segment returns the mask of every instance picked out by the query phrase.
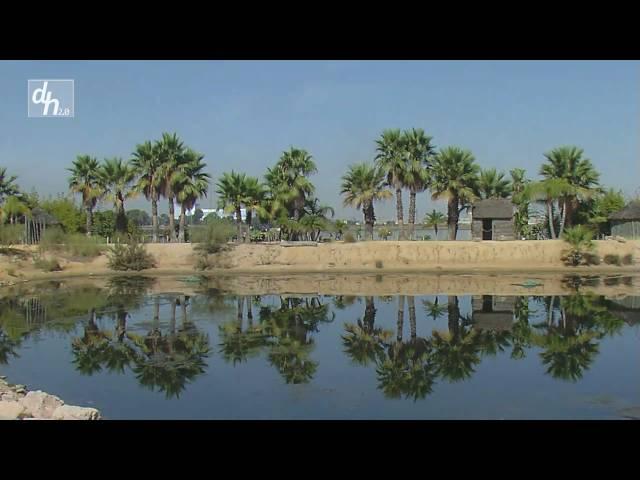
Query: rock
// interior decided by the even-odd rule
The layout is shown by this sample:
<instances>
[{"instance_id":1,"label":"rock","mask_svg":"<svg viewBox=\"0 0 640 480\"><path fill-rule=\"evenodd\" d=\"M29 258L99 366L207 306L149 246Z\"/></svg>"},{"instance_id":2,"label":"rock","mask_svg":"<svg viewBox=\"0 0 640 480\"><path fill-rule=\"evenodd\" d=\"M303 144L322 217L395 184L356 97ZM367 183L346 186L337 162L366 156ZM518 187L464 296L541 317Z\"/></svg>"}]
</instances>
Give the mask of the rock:
<instances>
[{"instance_id":1,"label":"rock","mask_svg":"<svg viewBox=\"0 0 640 480\"><path fill-rule=\"evenodd\" d=\"M20 418L25 413L25 409L23 405L16 401L2 401L0 404L0 420L15 420Z\"/></svg>"},{"instance_id":2,"label":"rock","mask_svg":"<svg viewBox=\"0 0 640 480\"><path fill-rule=\"evenodd\" d=\"M3 375L1 377L0 375L0 380L5 380L7 377Z\"/></svg>"},{"instance_id":3,"label":"rock","mask_svg":"<svg viewBox=\"0 0 640 480\"><path fill-rule=\"evenodd\" d=\"M0 400L5 401L17 401L19 400L19 396L14 392L8 391L10 392L6 392L1 395L0 396Z\"/></svg>"},{"instance_id":4,"label":"rock","mask_svg":"<svg viewBox=\"0 0 640 480\"><path fill-rule=\"evenodd\" d=\"M625 238L621 236L617 236L616 235L615 240L621 243L626 243L626 238Z\"/></svg>"},{"instance_id":5,"label":"rock","mask_svg":"<svg viewBox=\"0 0 640 480\"><path fill-rule=\"evenodd\" d=\"M52 418L55 420L99 420L101 417L99 411L93 408L87 408L67 405L63 405L54 410Z\"/></svg>"},{"instance_id":6,"label":"rock","mask_svg":"<svg viewBox=\"0 0 640 480\"><path fill-rule=\"evenodd\" d=\"M59 398L41 391L29 391L20 401L30 415L39 418L51 418L53 415L56 409L64 405L64 402Z\"/></svg>"}]
</instances>

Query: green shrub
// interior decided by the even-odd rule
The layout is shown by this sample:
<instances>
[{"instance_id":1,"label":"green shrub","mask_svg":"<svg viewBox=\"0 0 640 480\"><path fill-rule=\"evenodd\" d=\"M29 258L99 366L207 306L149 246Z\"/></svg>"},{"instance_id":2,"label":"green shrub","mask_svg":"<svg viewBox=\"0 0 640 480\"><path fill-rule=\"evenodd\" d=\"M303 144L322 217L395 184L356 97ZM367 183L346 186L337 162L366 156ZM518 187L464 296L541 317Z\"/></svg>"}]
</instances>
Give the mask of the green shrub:
<instances>
[{"instance_id":1,"label":"green shrub","mask_svg":"<svg viewBox=\"0 0 640 480\"><path fill-rule=\"evenodd\" d=\"M59 271L63 270L58 261L53 258L48 260L41 257L36 260L35 263L35 267L46 272Z\"/></svg>"},{"instance_id":2,"label":"green shrub","mask_svg":"<svg viewBox=\"0 0 640 480\"><path fill-rule=\"evenodd\" d=\"M587 265L600 265L601 261L599 255L592 253L586 253L585 256L585 261Z\"/></svg>"},{"instance_id":3,"label":"green shrub","mask_svg":"<svg viewBox=\"0 0 640 480\"><path fill-rule=\"evenodd\" d=\"M77 233L71 234L64 233L62 229L58 227L53 227L46 230L42 236L39 247L41 252L51 251L58 252L64 252L70 255L78 257L89 258L99 256L107 247L102 243L102 239L94 237L87 237L86 235Z\"/></svg>"},{"instance_id":4,"label":"green shrub","mask_svg":"<svg viewBox=\"0 0 640 480\"><path fill-rule=\"evenodd\" d=\"M625 265L632 265L634 262L633 254L626 254L622 259L622 264Z\"/></svg>"},{"instance_id":5,"label":"green shrub","mask_svg":"<svg viewBox=\"0 0 640 480\"><path fill-rule=\"evenodd\" d=\"M18 225L0 225L0 245L4 247L9 247L21 243L24 233L24 226Z\"/></svg>"},{"instance_id":6,"label":"green shrub","mask_svg":"<svg viewBox=\"0 0 640 480\"><path fill-rule=\"evenodd\" d=\"M197 258L196 262L195 269L199 271L203 271L208 269L211 267L211 263L209 257L209 255L205 253L206 254L199 255Z\"/></svg>"},{"instance_id":7,"label":"green shrub","mask_svg":"<svg viewBox=\"0 0 640 480\"><path fill-rule=\"evenodd\" d=\"M155 261L152 255L147 252L144 244L140 243L133 237L128 244L117 243L108 251L108 265L110 269L120 271L133 270L138 271L155 267Z\"/></svg>"},{"instance_id":8,"label":"green shrub","mask_svg":"<svg viewBox=\"0 0 640 480\"><path fill-rule=\"evenodd\" d=\"M573 266L577 266L581 264L585 261L585 256L595 248L595 244L593 242L593 234L591 230L581 224L574 227L566 229L563 235L563 239L568 243L570 247L568 251L564 252L563 260L568 264Z\"/></svg>"},{"instance_id":9,"label":"green shrub","mask_svg":"<svg viewBox=\"0 0 640 480\"><path fill-rule=\"evenodd\" d=\"M354 236L351 232L349 232L344 235L344 243L355 243L356 241L355 237Z\"/></svg>"},{"instance_id":10,"label":"green shrub","mask_svg":"<svg viewBox=\"0 0 640 480\"><path fill-rule=\"evenodd\" d=\"M608 254L604 256L604 261L606 264L619 266L620 264L621 266L621 259L619 255L615 254Z\"/></svg>"},{"instance_id":11,"label":"green shrub","mask_svg":"<svg viewBox=\"0 0 640 480\"><path fill-rule=\"evenodd\" d=\"M379 238L383 238L381 239L386 240L392 235L392 231L389 228L382 226L384 227L379 228L378 233Z\"/></svg>"},{"instance_id":12,"label":"green shrub","mask_svg":"<svg viewBox=\"0 0 640 480\"><path fill-rule=\"evenodd\" d=\"M204 254L214 254L220 252L226 247L227 243L236 233L236 226L230 221L226 219L212 219L207 224L198 226L192 229L191 240L194 245L195 250Z\"/></svg>"}]
</instances>

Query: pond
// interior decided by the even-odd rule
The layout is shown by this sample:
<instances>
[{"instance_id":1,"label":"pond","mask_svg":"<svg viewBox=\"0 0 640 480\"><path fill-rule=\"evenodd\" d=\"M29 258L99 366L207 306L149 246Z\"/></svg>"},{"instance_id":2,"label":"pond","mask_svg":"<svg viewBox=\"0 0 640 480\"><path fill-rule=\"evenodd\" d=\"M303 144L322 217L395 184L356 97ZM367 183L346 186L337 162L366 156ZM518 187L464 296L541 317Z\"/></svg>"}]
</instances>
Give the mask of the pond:
<instances>
[{"instance_id":1,"label":"pond","mask_svg":"<svg viewBox=\"0 0 640 480\"><path fill-rule=\"evenodd\" d=\"M52 281L2 293L0 300L0 373L11 381L60 396L68 404L97 407L107 419L621 419L640 404L640 382L637 374L640 363L640 297L629 295L603 295L582 289L579 281L566 295L406 294L401 290L391 295L233 294L189 278L163 286L163 279L142 277L115 277L98 281ZM632 288L631 279L621 281Z\"/></svg>"}]
</instances>

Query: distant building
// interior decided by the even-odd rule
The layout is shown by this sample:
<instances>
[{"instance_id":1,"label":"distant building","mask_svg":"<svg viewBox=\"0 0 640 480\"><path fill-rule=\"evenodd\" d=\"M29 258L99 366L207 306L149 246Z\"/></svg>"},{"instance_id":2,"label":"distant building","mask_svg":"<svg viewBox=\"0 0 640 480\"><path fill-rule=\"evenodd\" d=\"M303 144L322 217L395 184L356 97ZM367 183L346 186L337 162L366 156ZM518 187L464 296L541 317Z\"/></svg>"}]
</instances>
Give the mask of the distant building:
<instances>
[{"instance_id":1,"label":"distant building","mask_svg":"<svg viewBox=\"0 0 640 480\"><path fill-rule=\"evenodd\" d=\"M515 240L515 233L513 217L514 215L514 206L510 199L487 199L478 201L473 204L471 217L472 221L472 240Z\"/></svg>"},{"instance_id":2,"label":"distant building","mask_svg":"<svg viewBox=\"0 0 640 480\"><path fill-rule=\"evenodd\" d=\"M611 225L611 232L613 236L620 236L625 238L634 239L640 238L640 201L636 200L631 202L621 210L613 214L609 218Z\"/></svg>"}]
</instances>

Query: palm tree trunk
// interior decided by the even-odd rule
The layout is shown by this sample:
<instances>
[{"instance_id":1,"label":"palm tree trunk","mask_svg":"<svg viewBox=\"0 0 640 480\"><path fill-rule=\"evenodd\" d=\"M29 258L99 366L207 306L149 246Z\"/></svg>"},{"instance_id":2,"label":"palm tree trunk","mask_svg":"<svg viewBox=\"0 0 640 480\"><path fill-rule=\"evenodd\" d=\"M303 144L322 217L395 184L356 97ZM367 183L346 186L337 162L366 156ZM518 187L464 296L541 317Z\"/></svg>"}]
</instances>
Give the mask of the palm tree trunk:
<instances>
[{"instance_id":1,"label":"palm tree trunk","mask_svg":"<svg viewBox=\"0 0 640 480\"><path fill-rule=\"evenodd\" d=\"M158 213L157 200L154 196L152 199L152 239L154 243L158 243Z\"/></svg>"},{"instance_id":2,"label":"palm tree trunk","mask_svg":"<svg viewBox=\"0 0 640 480\"><path fill-rule=\"evenodd\" d=\"M86 207L86 236L89 237L91 236L92 232L91 233L93 222L93 209L91 206L87 206L89 207Z\"/></svg>"},{"instance_id":3,"label":"palm tree trunk","mask_svg":"<svg viewBox=\"0 0 640 480\"><path fill-rule=\"evenodd\" d=\"M185 240L185 217L186 211L184 203L182 206L181 204L181 211L179 221L179 231L178 242L183 243Z\"/></svg>"},{"instance_id":4,"label":"palm tree trunk","mask_svg":"<svg viewBox=\"0 0 640 480\"><path fill-rule=\"evenodd\" d=\"M399 228L399 233L398 240L405 240L406 238L404 227L403 212L402 189L397 186L396 189L396 198L397 220Z\"/></svg>"},{"instance_id":5,"label":"palm tree trunk","mask_svg":"<svg viewBox=\"0 0 640 480\"><path fill-rule=\"evenodd\" d=\"M459 320L460 314L457 296L448 296L448 326L450 334L454 338L458 336L459 324Z\"/></svg>"},{"instance_id":6,"label":"palm tree trunk","mask_svg":"<svg viewBox=\"0 0 640 480\"><path fill-rule=\"evenodd\" d=\"M564 199L563 200L563 204L562 208L560 226L559 230L558 237L561 237L564 229L565 224L567 217L568 203L566 198Z\"/></svg>"},{"instance_id":7,"label":"palm tree trunk","mask_svg":"<svg viewBox=\"0 0 640 480\"><path fill-rule=\"evenodd\" d=\"M438 227L437 223L433 225L434 229L435 236L435 240L439 239L438 238Z\"/></svg>"},{"instance_id":8,"label":"palm tree trunk","mask_svg":"<svg viewBox=\"0 0 640 480\"><path fill-rule=\"evenodd\" d=\"M373 206L373 202L369 202L363 206L363 214L365 223L365 227L368 234L372 241L374 233L373 234L375 219L374 210Z\"/></svg>"},{"instance_id":9,"label":"palm tree trunk","mask_svg":"<svg viewBox=\"0 0 640 480\"><path fill-rule=\"evenodd\" d=\"M409 225L410 223L409 232L409 239L414 240L415 225L416 211L416 198L417 192L413 189L411 189L410 193L409 216Z\"/></svg>"},{"instance_id":10,"label":"palm tree trunk","mask_svg":"<svg viewBox=\"0 0 640 480\"><path fill-rule=\"evenodd\" d=\"M246 223L246 231L247 233L245 239L245 243L250 243L250 228L252 221L252 210L249 208L247 208L246 213L246 217L245 221Z\"/></svg>"},{"instance_id":11,"label":"palm tree trunk","mask_svg":"<svg viewBox=\"0 0 640 480\"><path fill-rule=\"evenodd\" d=\"M553 216L552 203L551 201L547 201L547 205L548 217L549 227L552 239L555 239L556 237L555 233Z\"/></svg>"},{"instance_id":12,"label":"palm tree trunk","mask_svg":"<svg viewBox=\"0 0 640 480\"><path fill-rule=\"evenodd\" d=\"M127 222L125 210L124 205L124 198L121 192L118 192L114 205L115 221L115 228L116 232L124 233L127 229Z\"/></svg>"},{"instance_id":13,"label":"palm tree trunk","mask_svg":"<svg viewBox=\"0 0 640 480\"><path fill-rule=\"evenodd\" d=\"M415 296L409 296L407 301L408 301L409 314L410 328L410 336L411 340L415 340L417 336L416 317L415 300Z\"/></svg>"},{"instance_id":14,"label":"palm tree trunk","mask_svg":"<svg viewBox=\"0 0 640 480\"><path fill-rule=\"evenodd\" d=\"M236 205L236 211L237 235L237 239L236 243L241 243L242 239L242 225L241 210L240 205Z\"/></svg>"},{"instance_id":15,"label":"palm tree trunk","mask_svg":"<svg viewBox=\"0 0 640 480\"><path fill-rule=\"evenodd\" d=\"M456 240L457 235L458 221L458 215L459 217L458 208L458 200L457 196L452 196L448 202L448 226L449 240L451 241Z\"/></svg>"},{"instance_id":16,"label":"palm tree trunk","mask_svg":"<svg viewBox=\"0 0 640 480\"><path fill-rule=\"evenodd\" d=\"M168 199L169 203L169 242L176 242L175 227L175 222L174 213L175 215L174 197L170 196Z\"/></svg>"},{"instance_id":17,"label":"palm tree trunk","mask_svg":"<svg viewBox=\"0 0 640 480\"><path fill-rule=\"evenodd\" d=\"M367 296L365 300L365 311L363 319L364 324L368 331L372 332L374 327L375 321L376 310L373 296Z\"/></svg>"},{"instance_id":18,"label":"palm tree trunk","mask_svg":"<svg viewBox=\"0 0 640 480\"><path fill-rule=\"evenodd\" d=\"M398 300L397 321L397 341L402 343L403 333L404 309L405 298L404 294L403 295L398 296Z\"/></svg>"}]
</instances>

